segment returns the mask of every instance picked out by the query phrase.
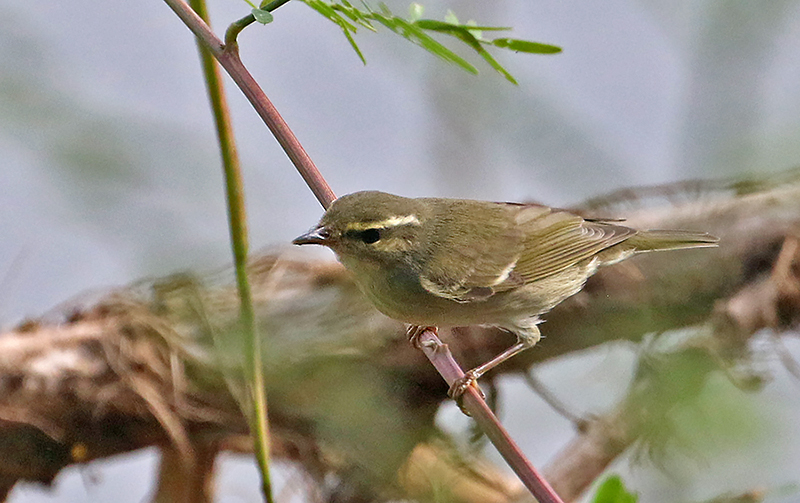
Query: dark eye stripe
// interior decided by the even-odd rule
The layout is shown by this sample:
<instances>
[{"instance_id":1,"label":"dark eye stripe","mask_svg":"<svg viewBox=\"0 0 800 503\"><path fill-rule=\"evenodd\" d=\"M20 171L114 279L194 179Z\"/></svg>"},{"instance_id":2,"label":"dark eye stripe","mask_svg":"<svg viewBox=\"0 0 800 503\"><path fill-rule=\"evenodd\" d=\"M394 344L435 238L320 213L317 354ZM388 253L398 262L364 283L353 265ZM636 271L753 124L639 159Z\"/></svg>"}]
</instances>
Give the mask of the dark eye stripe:
<instances>
[{"instance_id":1,"label":"dark eye stripe","mask_svg":"<svg viewBox=\"0 0 800 503\"><path fill-rule=\"evenodd\" d=\"M381 239L381 228L369 228L364 230L356 231L347 231L345 234L347 237L361 241L366 244L373 244Z\"/></svg>"}]
</instances>

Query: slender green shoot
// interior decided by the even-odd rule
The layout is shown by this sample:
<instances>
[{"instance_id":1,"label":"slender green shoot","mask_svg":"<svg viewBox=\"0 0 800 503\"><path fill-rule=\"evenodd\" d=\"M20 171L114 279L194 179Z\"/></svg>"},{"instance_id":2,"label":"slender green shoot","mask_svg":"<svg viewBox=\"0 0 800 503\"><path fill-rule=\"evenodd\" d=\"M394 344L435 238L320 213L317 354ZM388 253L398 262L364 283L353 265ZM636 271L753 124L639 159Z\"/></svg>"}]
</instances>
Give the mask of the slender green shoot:
<instances>
[{"instance_id":1,"label":"slender green shoot","mask_svg":"<svg viewBox=\"0 0 800 503\"><path fill-rule=\"evenodd\" d=\"M220 72L214 57L204 44L198 40L198 46L208 93L214 116L223 164L231 241L234 258L236 281L240 299L240 322L242 332L246 340L245 347L251 349L245 360L246 379L249 386L248 401L252 408L252 412L243 411L249 418L254 436L255 450L261 473L263 495L267 503L273 502L269 465L270 455L270 438L267 414L267 401L263 373L261 339L258 332L247 273L248 243L247 226L243 184L239 159ZM205 22L209 23L205 0L190 0L191 7Z\"/></svg>"}]
</instances>

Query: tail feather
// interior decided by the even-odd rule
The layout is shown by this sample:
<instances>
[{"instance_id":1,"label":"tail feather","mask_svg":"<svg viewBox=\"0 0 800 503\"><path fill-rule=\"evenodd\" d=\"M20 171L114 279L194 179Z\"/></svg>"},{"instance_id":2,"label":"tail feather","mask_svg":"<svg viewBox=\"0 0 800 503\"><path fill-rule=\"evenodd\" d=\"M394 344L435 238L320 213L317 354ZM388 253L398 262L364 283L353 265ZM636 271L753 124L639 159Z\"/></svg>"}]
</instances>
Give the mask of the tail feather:
<instances>
[{"instance_id":1,"label":"tail feather","mask_svg":"<svg viewBox=\"0 0 800 503\"><path fill-rule=\"evenodd\" d=\"M691 248L718 247L719 238L703 232L699 232L676 230L649 230L647 231L640 231L626 241L626 244L634 247L637 252Z\"/></svg>"}]
</instances>

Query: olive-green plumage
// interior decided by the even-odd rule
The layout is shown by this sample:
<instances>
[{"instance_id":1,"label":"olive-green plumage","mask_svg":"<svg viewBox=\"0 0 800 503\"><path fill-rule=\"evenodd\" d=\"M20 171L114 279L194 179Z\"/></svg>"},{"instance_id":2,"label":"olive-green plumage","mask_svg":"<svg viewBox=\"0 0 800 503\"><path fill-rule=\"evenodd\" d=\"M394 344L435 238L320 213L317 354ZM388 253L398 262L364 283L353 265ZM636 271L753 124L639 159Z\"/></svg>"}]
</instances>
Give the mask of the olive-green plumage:
<instances>
[{"instance_id":1,"label":"olive-green plumage","mask_svg":"<svg viewBox=\"0 0 800 503\"><path fill-rule=\"evenodd\" d=\"M294 240L294 244L320 244L330 247L353 276L368 298L385 314L400 321L423 326L459 326L476 324L497 326L515 333L520 339L515 346L468 374L471 380L539 340L540 316L568 297L578 292L599 266L615 263L639 252L658 250L716 246L717 239L705 233L682 231L639 231L612 222L585 219L569 212L536 205L436 198L412 199L375 191L365 191L343 196L333 203L314 230Z\"/></svg>"}]
</instances>

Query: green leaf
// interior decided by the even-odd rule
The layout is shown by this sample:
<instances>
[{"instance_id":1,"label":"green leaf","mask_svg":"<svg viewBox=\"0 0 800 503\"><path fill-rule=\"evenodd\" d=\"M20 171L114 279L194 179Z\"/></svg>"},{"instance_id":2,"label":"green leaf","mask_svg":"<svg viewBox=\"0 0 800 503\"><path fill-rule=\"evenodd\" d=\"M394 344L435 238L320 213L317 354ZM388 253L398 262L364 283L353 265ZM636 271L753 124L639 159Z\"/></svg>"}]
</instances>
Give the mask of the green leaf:
<instances>
[{"instance_id":1,"label":"green leaf","mask_svg":"<svg viewBox=\"0 0 800 503\"><path fill-rule=\"evenodd\" d=\"M474 20L470 20L465 24L470 33L477 39L483 41L483 32Z\"/></svg>"},{"instance_id":2,"label":"green leaf","mask_svg":"<svg viewBox=\"0 0 800 503\"><path fill-rule=\"evenodd\" d=\"M491 54L482 47L476 51L489 65L499 73L504 76L507 80L513 84L517 85L518 83L512 75L501 65L495 60Z\"/></svg>"},{"instance_id":3,"label":"green leaf","mask_svg":"<svg viewBox=\"0 0 800 503\"><path fill-rule=\"evenodd\" d=\"M598 488L591 503L637 503L638 499L638 495L627 491L621 479L618 475L612 475L607 478Z\"/></svg>"},{"instance_id":4,"label":"green leaf","mask_svg":"<svg viewBox=\"0 0 800 503\"><path fill-rule=\"evenodd\" d=\"M332 4L330 8L344 13L351 20L373 32L378 32L370 22L368 18L366 18L362 12L355 8L346 0L341 0L342 5Z\"/></svg>"},{"instance_id":5,"label":"green leaf","mask_svg":"<svg viewBox=\"0 0 800 503\"><path fill-rule=\"evenodd\" d=\"M342 4L323 2L332 10L342 14L352 21L359 24L366 22L367 26L369 24L360 11L352 6L347 0L340 0Z\"/></svg>"},{"instance_id":6,"label":"green leaf","mask_svg":"<svg viewBox=\"0 0 800 503\"><path fill-rule=\"evenodd\" d=\"M479 72L473 65L427 33L434 32L458 39L466 44L490 65L495 70L511 82L516 84L515 78L486 50L485 45L509 49L519 52L547 54L561 52L560 48L550 45L509 38L487 40L483 38L483 31L492 31L511 30L506 27L481 26L472 20L462 25L452 11L448 11L444 21L421 19L424 11L423 6L416 2L410 3L408 20L394 15L386 4L382 2L377 4L377 9L372 9L366 0L361 0L361 7L355 7L347 0L300 0L339 26L348 41L361 60L367 63L354 38L358 25L376 32L375 22L420 46L429 52L447 62L452 63L473 74Z\"/></svg>"},{"instance_id":7,"label":"green leaf","mask_svg":"<svg viewBox=\"0 0 800 503\"><path fill-rule=\"evenodd\" d=\"M403 29L406 37L418 44L433 54L448 62L453 63L459 66L470 73L477 74L478 70L472 65L464 59L425 33L424 31L414 24L395 17L395 22L398 27Z\"/></svg>"},{"instance_id":8,"label":"green leaf","mask_svg":"<svg viewBox=\"0 0 800 503\"><path fill-rule=\"evenodd\" d=\"M349 31L343 29L343 33L347 39L351 46L358 56L361 61L363 65L368 64L363 54Z\"/></svg>"},{"instance_id":9,"label":"green leaf","mask_svg":"<svg viewBox=\"0 0 800 503\"><path fill-rule=\"evenodd\" d=\"M482 45L480 40L474 36L475 27L467 25L457 25L449 24L445 26L439 25L437 31L446 31L453 36L457 37L473 49L496 71L502 75L510 82L516 85L518 83L511 74L501 65L495 59Z\"/></svg>"},{"instance_id":10,"label":"green leaf","mask_svg":"<svg viewBox=\"0 0 800 503\"><path fill-rule=\"evenodd\" d=\"M333 6L322 0L307 0L306 3L328 19L340 26L343 31L349 31L356 32L356 26L348 22L345 18L341 16Z\"/></svg>"},{"instance_id":11,"label":"green leaf","mask_svg":"<svg viewBox=\"0 0 800 503\"><path fill-rule=\"evenodd\" d=\"M322 0L303 0L307 5L318 12L331 21L338 25L363 64L366 64L366 59L351 34L357 32L357 27L349 22L337 12L337 10L347 12L347 8L340 5L336 5L337 9L334 9L334 6ZM355 10L351 6L350 9Z\"/></svg>"},{"instance_id":12,"label":"green leaf","mask_svg":"<svg viewBox=\"0 0 800 503\"><path fill-rule=\"evenodd\" d=\"M259 8L255 8L251 11L256 21L260 23L265 25L271 23L274 19L273 15L269 12Z\"/></svg>"},{"instance_id":13,"label":"green leaf","mask_svg":"<svg viewBox=\"0 0 800 503\"><path fill-rule=\"evenodd\" d=\"M506 48L518 52L544 54L550 54L559 53L563 50L557 46L523 40L508 38L499 38L491 41L491 44L502 48Z\"/></svg>"},{"instance_id":14,"label":"green leaf","mask_svg":"<svg viewBox=\"0 0 800 503\"><path fill-rule=\"evenodd\" d=\"M420 19L414 22L419 28L446 33L464 29L471 30L494 31L507 31L513 29L509 27L493 27L489 26L465 25L449 23L430 19Z\"/></svg>"}]
</instances>

